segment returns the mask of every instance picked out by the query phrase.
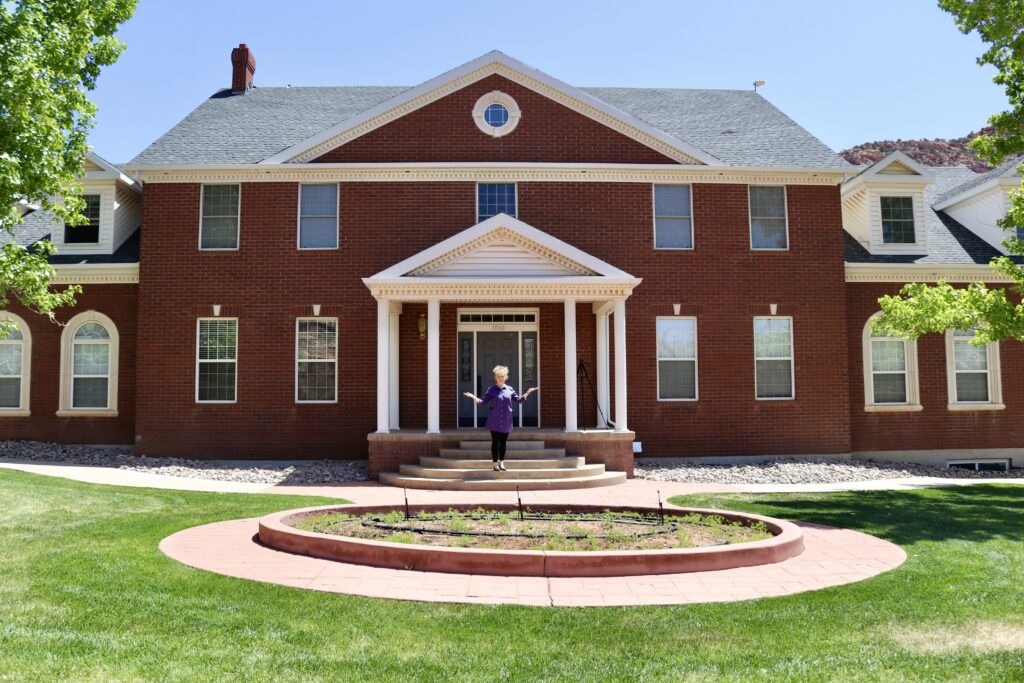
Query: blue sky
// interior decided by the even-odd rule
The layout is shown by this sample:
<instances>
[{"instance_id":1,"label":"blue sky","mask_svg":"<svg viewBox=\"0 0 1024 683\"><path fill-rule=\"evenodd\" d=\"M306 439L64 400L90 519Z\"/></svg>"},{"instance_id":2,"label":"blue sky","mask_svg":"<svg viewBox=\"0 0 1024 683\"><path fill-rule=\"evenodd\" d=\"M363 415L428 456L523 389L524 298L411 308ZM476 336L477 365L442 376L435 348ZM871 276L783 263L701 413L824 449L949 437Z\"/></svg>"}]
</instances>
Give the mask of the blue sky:
<instances>
[{"instance_id":1,"label":"blue sky","mask_svg":"<svg viewBox=\"0 0 1024 683\"><path fill-rule=\"evenodd\" d=\"M414 85L495 48L577 86L748 88L755 79L765 79L764 96L836 150L871 139L956 137L983 126L986 118L1006 105L1001 89L990 81L995 71L975 65L983 46L977 37L961 35L950 17L929 0L821 0L625 2L576 1L458 2L435 0L357 3L313 0L141 0L136 15L118 33L128 46L118 63L103 72L93 96L100 110L90 141L99 154L117 163L129 160L216 90L230 85L230 48L247 42L257 59L256 85Z\"/></svg>"}]
</instances>

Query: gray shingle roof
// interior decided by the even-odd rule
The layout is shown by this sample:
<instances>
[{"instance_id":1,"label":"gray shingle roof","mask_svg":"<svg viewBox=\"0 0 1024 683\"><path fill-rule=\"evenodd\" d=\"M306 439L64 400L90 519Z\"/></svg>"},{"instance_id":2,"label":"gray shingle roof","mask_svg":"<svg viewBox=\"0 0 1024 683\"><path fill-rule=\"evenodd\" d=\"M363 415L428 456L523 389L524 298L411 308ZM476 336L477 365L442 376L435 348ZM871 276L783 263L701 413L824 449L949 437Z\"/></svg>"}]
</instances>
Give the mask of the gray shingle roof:
<instances>
[{"instance_id":1,"label":"gray shingle roof","mask_svg":"<svg viewBox=\"0 0 1024 683\"><path fill-rule=\"evenodd\" d=\"M216 93L131 161L128 166L183 165L255 163L403 92L408 87L338 87L254 88L244 95L234 95L226 90ZM586 92L732 165L781 167L848 168L847 162L759 95L750 91L680 89L584 88Z\"/></svg>"},{"instance_id":2,"label":"gray shingle roof","mask_svg":"<svg viewBox=\"0 0 1024 683\"><path fill-rule=\"evenodd\" d=\"M964 182L954 186L943 192L934 199L934 203L937 204L968 191L969 190L984 184L991 180L996 179L1005 174L1013 168L1020 165L1024 159L1016 157L1007 161L995 168L985 173L978 174Z\"/></svg>"},{"instance_id":3,"label":"gray shingle roof","mask_svg":"<svg viewBox=\"0 0 1024 683\"><path fill-rule=\"evenodd\" d=\"M48 236L64 224L55 217L45 210L34 210L23 216L23 222L13 228L13 235L5 231L0 231L0 243L7 243L13 241L24 246L28 246L37 242Z\"/></svg>"},{"instance_id":4,"label":"gray shingle roof","mask_svg":"<svg viewBox=\"0 0 1024 683\"><path fill-rule=\"evenodd\" d=\"M4 232L0 234L0 244L14 241L24 246L30 246L44 239L49 239L56 230L62 229L64 223L45 210L35 210L25 215L22 223L14 228L14 235ZM64 254L59 253L49 258L50 264L107 263L139 263L141 230L137 229L113 254L84 254L80 253Z\"/></svg>"},{"instance_id":5,"label":"gray shingle roof","mask_svg":"<svg viewBox=\"0 0 1024 683\"><path fill-rule=\"evenodd\" d=\"M892 263L945 264L985 264L1001 253L948 215L931 208L938 198L951 189L974 181L979 174L966 167L927 167L934 176L936 181L924 189L925 219L927 234L927 255L872 255L849 234L845 232L845 261L853 263Z\"/></svg>"}]
</instances>

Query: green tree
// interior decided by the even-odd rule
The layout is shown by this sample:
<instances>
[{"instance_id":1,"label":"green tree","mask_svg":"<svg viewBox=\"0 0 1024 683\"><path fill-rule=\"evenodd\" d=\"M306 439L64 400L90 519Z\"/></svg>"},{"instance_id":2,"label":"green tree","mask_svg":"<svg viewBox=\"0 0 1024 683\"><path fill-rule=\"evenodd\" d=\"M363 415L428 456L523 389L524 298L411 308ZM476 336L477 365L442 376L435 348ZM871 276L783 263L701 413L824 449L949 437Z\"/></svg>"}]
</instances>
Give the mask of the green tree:
<instances>
[{"instance_id":1,"label":"green tree","mask_svg":"<svg viewBox=\"0 0 1024 683\"><path fill-rule=\"evenodd\" d=\"M1014 302L1008 291L1018 297L1024 293L1024 268L1007 255L993 259L990 265L995 272L1008 278L1014 283L1005 288L991 288L981 282L960 289L941 281L933 285L914 283L904 286L898 295L886 296L879 300L882 312L873 327L878 334L914 338L929 332L976 328L975 344L1010 339L1024 340L1024 306ZM939 7L953 15L958 28L966 35L976 30L988 48L977 60L979 65L992 65L998 70L993 82L1003 86L1009 101L1009 109L988 118L994 132L976 138L970 144L980 155L995 165L1024 152L1024 0L940 0ZM1024 190L1017 188L1011 192L1011 208L999 224L1008 233L1003 245L1010 255L1024 255L1024 240L1017 238L1016 227L1024 225Z\"/></svg>"},{"instance_id":2,"label":"green tree","mask_svg":"<svg viewBox=\"0 0 1024 683\"><path fill-rule=\"evenodd\" d=\"M94 87L101 68L115 62L125 46L113 36L118 26L132 16L137 0L0 0L0 242L23 220L15 204L24 199L72 225L84 222L81 188L76 179L83 169L87 150L86 137L94 122L96 107L86 96ZM53 244L46 241L27 249L8 240L0 249L0 310L12 299L52 319L56 308L74 304L79 288L74 286L58 291L49 285L54 273L46 258L54 252ZM14 325L0 322L0 338L8 336Z\"/></svg>"}]
</instances>

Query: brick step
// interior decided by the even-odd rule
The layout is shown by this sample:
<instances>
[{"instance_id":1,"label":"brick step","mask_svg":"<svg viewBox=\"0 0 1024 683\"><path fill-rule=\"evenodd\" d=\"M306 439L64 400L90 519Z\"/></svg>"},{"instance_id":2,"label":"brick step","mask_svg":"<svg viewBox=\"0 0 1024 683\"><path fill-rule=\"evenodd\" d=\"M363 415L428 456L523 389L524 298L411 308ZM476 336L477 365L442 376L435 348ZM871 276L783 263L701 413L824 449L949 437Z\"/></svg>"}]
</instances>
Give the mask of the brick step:
<instances>
[{"instance_id":1,"label":"brick step","mask_svg":"<svg viewBox=\"0 0 1024 683\"><path fill-rule=\"evenodd\" d=\"M542 440L518 440L510 439L506 444L507 450L541 450L545 449L545 442ZM491 440L469 440L460 442L460 448L473 450L487 449L489 452Z\"/></svg>"},{"instance_id":2,"label":"brick step","mask_svg":"<svg viewBox=\"0 0 1024 683\"><path fill-rule=\"evenodd\" d=\"M487 491L540 490L558 490L592 488L617 485L626 482L626 474L622 472L604 472L597 475L577 478L555 479L436 479L403 475L398 473L380 473L380 482L384 484L412 489L435 490ZM507 477L510 473L501 473Z\"/></svg>"},{"instance_id":3,"label":"brick step","mask_svg":"<svg viewBox=\"0 0 1024 683\"><path fill-rule=\"evenodd\" d=\"M544 458L557 458L566 457L565 448L534 448L532 449L507 449L505 459ZM491 460L490 442L486 442L486 447L472 449L466 448L440 448L438 453L439 457L448 458L465 459L484 458Z\"/></svg>"},{"instance_id":4,"label":"brick step","mask_svg":"<svg viewBox=\"0 0 1024 683\"><path fill-rule=\"evenodd\" d=\"M419 465L401 465L399 469L400 474L412 477L453 480L498 479L513 479L517 480L542 479L547 480L581 478L598 475L605 472L604 465L599 464L568 468L548 468L518 469L505 472L476 468L464 469L430 468Z\"/></svg>"},{"instance_id":5,"label":"brick step","mask_svg":"<svg viewBox=\"0 0 1024 683\"><path fill-rule=\"evenodd\" d=\"M569 457L535 458L520 458L506 459L506 465L510 470L533 469L573 468L585 465L584 457L567 456ZM424 456L419 459L420 465L430 468L457 469L491 469L493 465L489 455L472 459L466 458Z\"/></svg>"}]
</instances>

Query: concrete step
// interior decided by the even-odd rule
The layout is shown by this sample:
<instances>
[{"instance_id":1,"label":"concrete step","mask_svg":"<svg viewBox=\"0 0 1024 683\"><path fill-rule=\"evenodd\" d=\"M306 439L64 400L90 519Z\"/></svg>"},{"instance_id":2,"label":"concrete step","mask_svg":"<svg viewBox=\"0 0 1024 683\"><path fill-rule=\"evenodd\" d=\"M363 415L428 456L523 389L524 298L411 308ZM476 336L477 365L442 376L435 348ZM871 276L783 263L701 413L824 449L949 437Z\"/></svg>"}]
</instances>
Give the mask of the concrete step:
<instances>
[{"instance_id":1,"label":"concrete step","mask_svg":"<svg viewBox=\"0 0 1024 683\"><path fill-rule=\"evenodd\" d=\"M597 464L571 468L517 469L504 472L478 468L464 469L430 468L417 465L400 465L399 474L414 477L459 480L488 479L514 479L518 480L583 478L589 476L595 476L606 472L603 464Z\"/></svg>"},{"instance_id":2,"label":"concrete step","mask_svg":"<svg viewBox=\"0 0 1024 683\"><path fill-rule=\"evenodd\" d=\"M626 483L626 474L622 472L604 472L597 475L577 478L557 479L518 479L514 478L494 479L438 479L410 476L397 473L380 473L380 482L384 484L412 489L433 490L459 490L466 491L559 490L592 488L616 485ZM502 473L507 477L510 473Z\"/></svg>"},{"instance_id":3,"label":"concrete step","mask_svg":"<svg viewBox=\"0 0 1024 683\"><path fill-rule=\"evenodd\" d=\"M557 458L566 457L565 448L534 448L532 449L506 449L506 459L540 458ZM490 442L486 442L486 447L474 448L440 448L438 453L439 457L462 459L485 458L489 461L491 457Z\"/></svg>"},{"instance_id":4,"label":"concrete step","mask_svg":"<svg viewBox=\"0 0 1024 683\"><path fill-rule=\"evenodd\" d=\"M510 470L533 469L573 468L585 465L584 457L567 456L569 457L537 458L520 458L506 459L506 465ZM430 468L459 469L492 469L492 462L489 455L474 459L424 456L420 458L420 465Z\"/></svg>"},{"instance_id":5,"label":"concrete step","mask_svg":"<svg viewBox=\"0 0 1024 683\"><path fill-rule=\"evenodd\" d=\"M542 440L520 440L510 439L506 444L507 450L543 450L546 443ZM485 449L489 450L491 442L490 440L469 440L460 442L460 448L474 450Z\"/></svg>"}]
</instances>

